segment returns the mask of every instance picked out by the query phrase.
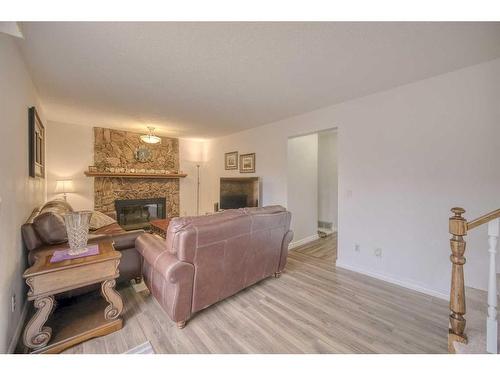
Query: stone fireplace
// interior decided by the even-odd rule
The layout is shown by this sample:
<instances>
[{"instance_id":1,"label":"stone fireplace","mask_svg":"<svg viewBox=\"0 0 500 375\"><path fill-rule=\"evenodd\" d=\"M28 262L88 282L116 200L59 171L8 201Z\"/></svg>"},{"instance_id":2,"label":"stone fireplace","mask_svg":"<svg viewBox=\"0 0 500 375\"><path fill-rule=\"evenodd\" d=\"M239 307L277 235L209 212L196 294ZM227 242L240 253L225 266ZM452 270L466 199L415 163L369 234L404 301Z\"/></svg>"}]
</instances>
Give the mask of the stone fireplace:
<instances>
[{"instance_id":1,"label":"stone fireplace","mask_svg":"<svg viewBox=\"0 0 500 375\"><path fill-rule=\"evenodd\" d=\"M177 138L161 137L161 143L157 145L144 144L139 138L141 134L131 132L95 127L94 132L94 164L98 171L107 172L121 169L150 170L164 170L176 173L179 171L179 144ZM163 217L170 217L179 216L179 179L162 179L142 177L138 178L131 178L108 176L106 177L96 177L94 183L94 204L95 210L107 213L116 213L116 202L124 200L149 200L157 198L164 199ZM146 161L140 161L136 159L136 151L141 147L147 147L151 157Z\"/></svg>"}]
</instances>

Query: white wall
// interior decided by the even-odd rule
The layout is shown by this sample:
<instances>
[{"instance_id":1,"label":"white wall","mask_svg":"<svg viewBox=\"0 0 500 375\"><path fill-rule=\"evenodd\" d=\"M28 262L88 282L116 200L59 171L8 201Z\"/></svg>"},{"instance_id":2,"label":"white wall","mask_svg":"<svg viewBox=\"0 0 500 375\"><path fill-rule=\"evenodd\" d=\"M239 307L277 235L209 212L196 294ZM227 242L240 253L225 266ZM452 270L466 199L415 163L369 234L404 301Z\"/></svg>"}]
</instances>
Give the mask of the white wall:
<instances>
[{"instance_id":1,"label":"white wall","mask_svg":"<svg viewBox=\"0 0 500 375\"><path fill-rule=\"evenodd\" d=\"M338 131L339 227L338 264L381 277L443 297L449 291L450 275L448 223L449 209L460 204L468 211L466 216L470 219L500 206L500 146L500 105L500 59L488 62L383 92L329 107L211 141L208 163L212 182L210 204L217 200L218 176L239 174L235 172L224 171L223 154L229 151L256 152L256 174L263 178L263 204L287 204L287 141L289 137L336 127ZM486 288L487 262L485 229L481 228L482 237L477 233L471 233L467 252L466 283L471 286ZM382 258L376 258L373 253L376 247L382 248ZM362 247L360 253L353 251L356 243Z\"/></svg>"},{"instance_id":2,"label":"white wall","mask_svg":"<svg viewBox=\"0 0 500 375\"><path fill-rule=\"evenodd\" d=\"M93 131L92 127L86 127L77 125L65 124L54 122L49 122L47 128L49 139L46 146L47 150L47 195L49 200L57 197L61 198L64 195L55 193L56 183L57 180L73 180L75 191L67 194L67 200L75 210L79 210L92 209L94 205L94 179L85 176L84 173L88 168L89 165L93 165Z\"/></svg>"},{"instance_id":3,"label":"white wall","mask_svg":"<svg viewBox=\"0 0 500 375\"><path fill-rule=\"evenodd\" d=\"M337 153L337 137L336 130L323 131L318 133L318 220L332 224L332 229L336 230L337 226L338 202Z\"/></svg>"},{"instance_id":4,"label":"white wall","mask_svg":"<svg viewBox=\"0 0 500 375\"><path fill-rule=\"evenodd\" d=\"M36 106L42 121L45 123L42 109L38 101L36 92L23 60L13 38L0 33L0 112L2 116L0 128L0 270L0 353L6 352L20 320L26 293L24 281L22 275L26 267L26 254L22 242L20 228L35 207L43 203L45 196L45 180L29 178L28 163L28 107ZM17 301L15 312L11 313L11 297L15 293Z\"/></svg>"},{"instance_id":5,"label":"white wall","mask_svg":"<svg viewBox=\"0 0 500 375\"><path fill-rule=\"evenodd\" d=\"M287 183L288 187L287 206L292 213L291 227L294 232L294 236L293 243L300 243L305 239L317 238L318 206L318 133L308 135L290 138L288 141L287 152Z\"/></svg>"},{"instance_id":6,"label":"white wall","mask_svg":"<svg viewBox=\"0 0 500 375\"><path fill-rule=\"evenodd\" d=\"M47 143L47 169L48 173L47 184L48 200L57 197L62 197L62 194L54 194L56 181L60 179L73 179L76 192L67 194L68 201L76 210L93 209L94 205L94 178L85 177L84 173L94 161L94 141L93 128L89 126L76 125L64 123L49 122L47 127L50 137ZM180 169L189 175L185 178L180 179L180 215L196 215L196 165L200 164L200 175L201 189L200 200L209 200L204 195L208 191L202 187L206 171L203 164L206 157L205 142L186 139L179 139Z\"/></svg>"}]
</instances>

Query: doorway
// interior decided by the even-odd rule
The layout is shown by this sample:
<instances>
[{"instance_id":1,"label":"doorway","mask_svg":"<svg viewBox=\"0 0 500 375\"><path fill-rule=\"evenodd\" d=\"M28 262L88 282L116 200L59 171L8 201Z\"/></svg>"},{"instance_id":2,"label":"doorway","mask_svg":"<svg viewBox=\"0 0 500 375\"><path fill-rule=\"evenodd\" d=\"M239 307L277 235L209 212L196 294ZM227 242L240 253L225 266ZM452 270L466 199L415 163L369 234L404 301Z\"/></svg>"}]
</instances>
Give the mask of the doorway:
<instances>
[{"instance_id":1,"label":"doorway","mask_svg":"<svg viewBox=\"0 0 500 375\"><path fill-rule=\"evenodd\" d=\"M291 227L294 232L294 238L291 247L295 248L302 247L321 238L331 238L336 235L338 224L338 204L337 129L330 129L313 133L289 138L287 152L287 205L292 215Z\"/></svg>"},{"instance_id":2,"label":"doorway","mask_svg":"<svg viewBox=\"0 0 500 375\"><path fill-rule=\"evenodd\" d=\"M325 236L333 234L337 232L338 200L338 181L337 158L337 131L334 129L325 131L318 132L318 235Z\"/></svg>"}]
</instances>

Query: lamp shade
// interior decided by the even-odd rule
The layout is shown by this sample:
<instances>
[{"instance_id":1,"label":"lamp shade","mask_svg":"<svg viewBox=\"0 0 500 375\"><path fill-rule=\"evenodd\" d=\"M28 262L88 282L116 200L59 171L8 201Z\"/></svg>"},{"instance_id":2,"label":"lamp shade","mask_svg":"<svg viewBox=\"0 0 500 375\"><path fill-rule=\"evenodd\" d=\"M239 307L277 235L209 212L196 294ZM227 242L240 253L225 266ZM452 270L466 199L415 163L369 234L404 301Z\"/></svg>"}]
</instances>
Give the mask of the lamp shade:
<instances>
[{"instance_id":1,"label":"lamp shade","mask_svg":"<svg viewBox=\"0 0 500 375\"><path fill-rule=\"evenodd\" d=\"M56 183L56 187L55 192L58 193L63 193L74 192L74 188L73 181L71 180L57 180Z\"/></svg>"},{"instance_id":2,"label":"lamp shade","mask_svg":"<svg viewBox=\"0 0 500 375\"><path fill-rule=\"evenodd\" d=\"M161 138L155 135L154 132L155 127L148 127L149 131L149 134L143 135L140 136L140 139L144 142L150 144L154 144L161 143Z\"/></svg>"},{"instance_id":3,"label":"lamp shade","mask_svg":"<svg viewBox=\"0 0 500 375\"><path fill-rule=\"evenodd\" d=\"M205 141L191 140L185 140L184 145L184 160L195 163L203 163L207 161L207 156L206 143Z\"/></svg>"}]
</instances>

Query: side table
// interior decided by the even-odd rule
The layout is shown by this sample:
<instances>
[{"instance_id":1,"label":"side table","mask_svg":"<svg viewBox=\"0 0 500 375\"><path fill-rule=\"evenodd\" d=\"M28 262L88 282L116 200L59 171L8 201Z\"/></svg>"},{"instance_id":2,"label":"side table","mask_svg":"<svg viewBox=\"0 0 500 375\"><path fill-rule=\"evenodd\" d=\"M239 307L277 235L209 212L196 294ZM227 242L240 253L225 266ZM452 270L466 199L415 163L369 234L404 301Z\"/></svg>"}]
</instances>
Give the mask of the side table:
<instances>
[{"instance_id":1,"label":"side table","mask_svg":"<svg viewBox=\"0 0 500 375\"><path fill-rule=\"evenodd\" d=\"M150 221L150 222L152 233L156 234L162 237L162 238L166 238L166 234L170 221L169 217L165 219L159 219Z\"/></svg>"},{"instance_id":2,"label":"side table","mask_svg":"<svg viewBox=\"0 0 500 375\"><path fill-rule=\"evenodd\" d=\"M105 335L123 328L123 321L120 317L123 307L123 303L120 295L114 288L119 275L118 266L122 254L114 249L112 241L106 240L98 242L99 254L54 263L50 263L53 251L37 258L34 264L24 272L23 276L29 288L27 296L29 301L34 301L35 313L26 325L23 336L24 345L29 348L31 353L58 353L72 346L92 338ZM78 297L75 303L56 309L54 295L97 283L101 283L101 293L104 299L87 296Z\"/></svg>"}]
</instances>

